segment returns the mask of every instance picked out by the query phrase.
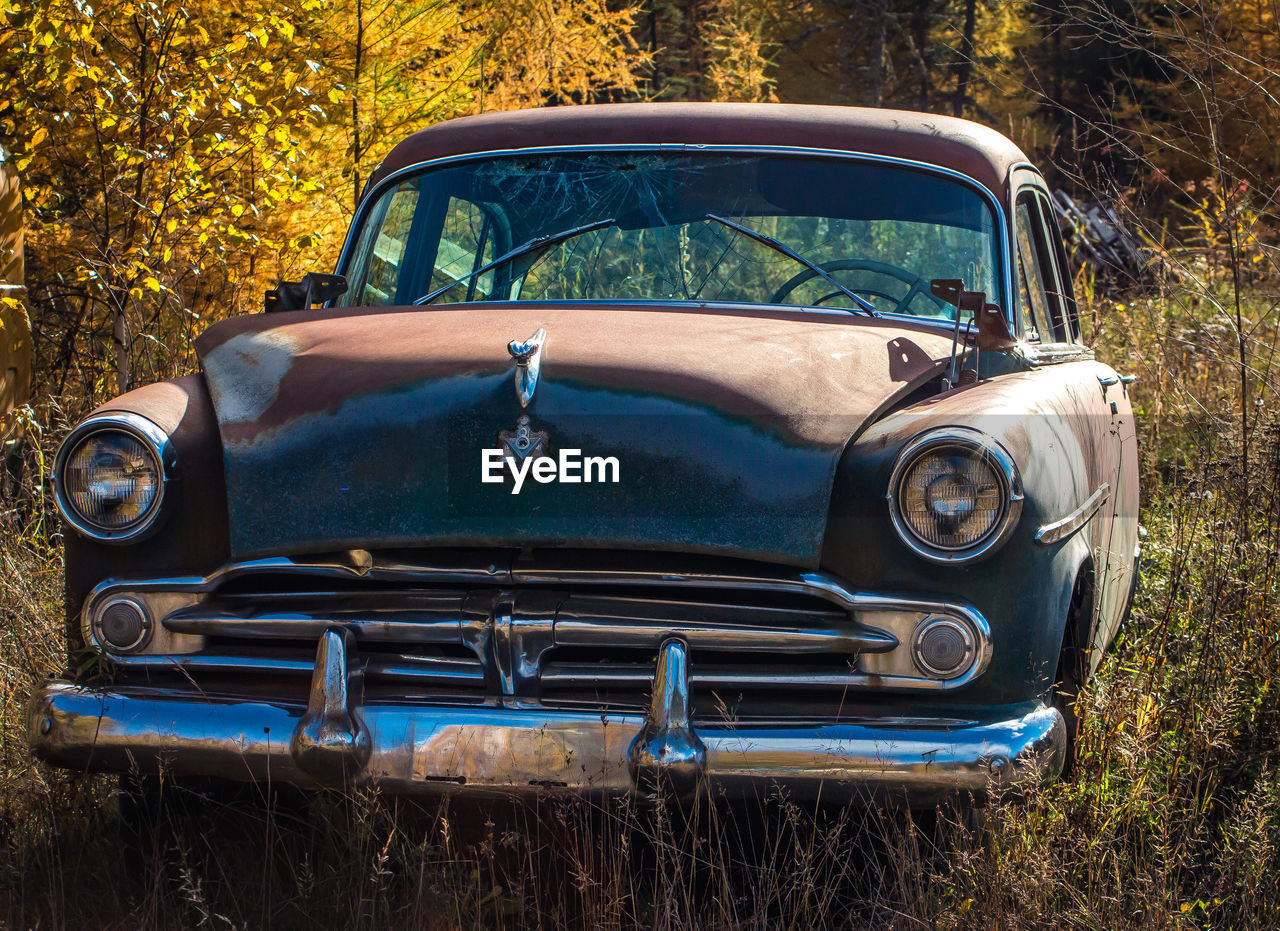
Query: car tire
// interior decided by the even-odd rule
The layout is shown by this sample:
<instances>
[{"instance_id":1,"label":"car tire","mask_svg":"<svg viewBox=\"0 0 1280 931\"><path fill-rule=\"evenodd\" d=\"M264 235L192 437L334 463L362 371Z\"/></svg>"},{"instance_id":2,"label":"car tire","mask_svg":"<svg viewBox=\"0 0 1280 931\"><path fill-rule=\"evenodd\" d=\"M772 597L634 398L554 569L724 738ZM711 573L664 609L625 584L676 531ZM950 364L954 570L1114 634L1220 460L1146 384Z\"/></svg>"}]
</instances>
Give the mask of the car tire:
<instances>
[{"instance_id":1,"label":"car tire","mask_svg":"<svg viewBox=\"0 0 1280 931\"><path fill-rule=\"evenodd\" d=\"M988 843L987 808L968 797L958 797L938 803L935 807L911 810L910 817L918 836L918 848L922 861L944 869L955 851L983 847Z\"/></svg>"},{"instance_id":2,"label":"car tire","mask_svg":"<svg viewBox=\"0 0 1280 931\"><path fill-rule=\"evenodd\" d=\"M1088 677L1088 656L1087 645L1090 627L1088 622L1092 612L1091 590L1087 574L1083 573L1073 589L1071 606L1051 696L1053 705L1062 715L1066 728L1066 751L1059 779L1069 782L1074 779L1077 767L1079 738L1083 722L1084 710L1080 702L1081 693Z\"/></svg>"},{"instance_id":3,"label":"car tire","mask_svg":"<svg viewBox=\"0 0 1280 931\"><path fill-rule=\"evenodd\" d=\"M1079 679L1073 675L1070 668L1073 664L1064 651L1053 695L1053 705L1062 715L1066 728L1066 750L1062 769L1059 778L1063 781L1070 782L1075 778L1079 737L1082 724L1082 717L1079 700L1080 686Z\"/></svg>"},{"instance_id":4,"label":"car tire","mask_svg":"<svg viewBox=\"0 0 1280 931\"><path fill-rule=\"evenodd\" d=\"M127 840L137 843L145 843L170 827L173 820L202 807L208 801L197 789L171 777L148 774L127 774L120 776L118 791L118 810L120 827Z\"/></svg>"},{"instance_id":5,"label":"car tire","mask_svg":"<svg viewBox=\"0 0 1280 931\"><path fill-rule=\"evenodd\" d=\"M131 774L120 776L119 814L121 825L126 832L141 836L169 827L175 821L222 809L240 809L260 815L268 814L305 824L308 793L290 786L229 781L210 777L183 777Z\"/></svg>"}]
</instances>

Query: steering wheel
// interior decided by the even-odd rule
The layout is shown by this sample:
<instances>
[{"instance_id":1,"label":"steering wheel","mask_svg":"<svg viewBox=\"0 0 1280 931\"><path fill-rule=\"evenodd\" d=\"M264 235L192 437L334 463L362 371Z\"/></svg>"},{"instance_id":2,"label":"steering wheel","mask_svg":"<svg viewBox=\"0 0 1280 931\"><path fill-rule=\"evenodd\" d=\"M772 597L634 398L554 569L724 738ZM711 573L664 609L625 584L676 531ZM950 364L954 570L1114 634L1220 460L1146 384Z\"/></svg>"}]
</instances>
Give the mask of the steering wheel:
<instances>
[{"instance_id":1,"label":"steering wheel","mask_svg":"<svg viewBox=\"0 0 1280 931\"><path fill-rule=\"evenodd\" d=\"M924 294L937 305L940 311L945 311L949 305L933 296L929 289L929 282L924 278L898 266L866 259L838 259L819 264L820 268L829 273L837 271L868 271L890 277L909 285L909 290L900 300L883 291L869 288L849 288L856 293L878 297L894 302L893 312L914 315L919 315L907 308L918 294ZM805 269L786 281L772 296L770 303L779 304L797 288L808 281L821 276L815 270ZM818 306L830 298L839 296L843 293L837 290L822 296L812 306Z\"/></svg>"}]
</instances>

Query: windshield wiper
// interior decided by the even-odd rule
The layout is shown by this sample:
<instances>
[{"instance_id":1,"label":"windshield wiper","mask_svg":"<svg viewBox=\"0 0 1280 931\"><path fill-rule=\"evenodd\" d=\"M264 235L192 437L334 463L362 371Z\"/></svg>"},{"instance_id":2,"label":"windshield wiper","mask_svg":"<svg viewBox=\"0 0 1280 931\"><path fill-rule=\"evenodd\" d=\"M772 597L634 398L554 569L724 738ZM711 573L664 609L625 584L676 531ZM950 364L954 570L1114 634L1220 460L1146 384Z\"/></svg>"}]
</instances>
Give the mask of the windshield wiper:
<instances>
[{"instance_id":1,"label":"windshield wiper","mask_svg":"<svg viewBox=\"0 0 1280 931\"><path fill-rule=\"evenodd\" d=\"M607 218L561 231L542 235L531 239L505 253L489 263L413 301L413 305L425 305L454 287L477 277L498 266L524 255L555 244L583 233L613 225L617 222L615 218Z\"/></svg>"},{"instance_id":2,"label":"windshield wiper","mask_svg":"<svg viewBox=\"0 0 1280 931\"><path fill-rule=\"evenodd\" d=\"M879 316L872 304L837 281L818 264L806 258L779 240L745 226L719 216L708 213L705 218L718 222L774 249L808 268L831 284L853 301L858 308L873 317Z\"/></svg>"}]
</instances>

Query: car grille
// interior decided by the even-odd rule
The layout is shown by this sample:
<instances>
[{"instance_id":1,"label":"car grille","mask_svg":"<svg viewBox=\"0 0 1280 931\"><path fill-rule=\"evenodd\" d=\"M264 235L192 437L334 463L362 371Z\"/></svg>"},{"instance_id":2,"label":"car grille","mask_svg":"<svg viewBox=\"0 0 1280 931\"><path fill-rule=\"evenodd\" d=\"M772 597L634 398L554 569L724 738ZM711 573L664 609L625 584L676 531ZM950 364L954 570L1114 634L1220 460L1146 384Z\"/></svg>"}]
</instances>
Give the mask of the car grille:
<instances>
[{"instance_id":1,"label":"car grille","mask_svg":"<svg viewBox=\"0 0 1280 931\"><path fill-rule=\"evenodd\" d=\"M270 562L190 584L189 591L166 591L166 581L114 585L90 598L85 615L101 608L118 588L146 602L158 632L145 653L113 657L126 675L170 676L214 694L266 694L302 701L315 666L317 644L327 629L347 631L353 678L365 703L415 701L597 704L609 707L642 707L650 691L661 646L675 637L686 645L695 710L722 710L747 695L757 708L782 707L811 693L874 692L897 688L947 688L916 673L904 642L916 624L933 611L966 609L852 594L823 576L648 572L429 571L401 566L312 567Z\"/></svg>"}]
</instances>

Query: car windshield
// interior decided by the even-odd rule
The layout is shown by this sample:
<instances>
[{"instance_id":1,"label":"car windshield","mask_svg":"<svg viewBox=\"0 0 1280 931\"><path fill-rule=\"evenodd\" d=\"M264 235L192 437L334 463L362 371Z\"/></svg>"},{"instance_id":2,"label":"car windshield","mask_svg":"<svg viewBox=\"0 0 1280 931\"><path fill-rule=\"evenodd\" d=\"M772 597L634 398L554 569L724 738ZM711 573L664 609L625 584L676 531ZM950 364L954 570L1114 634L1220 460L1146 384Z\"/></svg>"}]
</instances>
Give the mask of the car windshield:
<instances>
[{"instance_id":1,"label":"car windshield","mask_svg":"<svg viewBox=\"0 0 1280 931\"><path fill-rule=\"evenodd\" d=\"M366 211L344 272L351 283L344 301L352 306L405 305L437 292L430 303L513 301L719 302L859 309L850 291L881 311L952 320L955 309L930 295L931 278L962 278L967 288L997 294L998 252L993 211L976 191L959 181L917 169L857 159L693 152L537 154L457 163L409 175L382 193ZM794 256L711 217L724 218L787 246ZM522 251L521 246L545 237L549 244ZM513 255L479 274L474 273L514 250Z\"/></svg>"}]
</instances>

